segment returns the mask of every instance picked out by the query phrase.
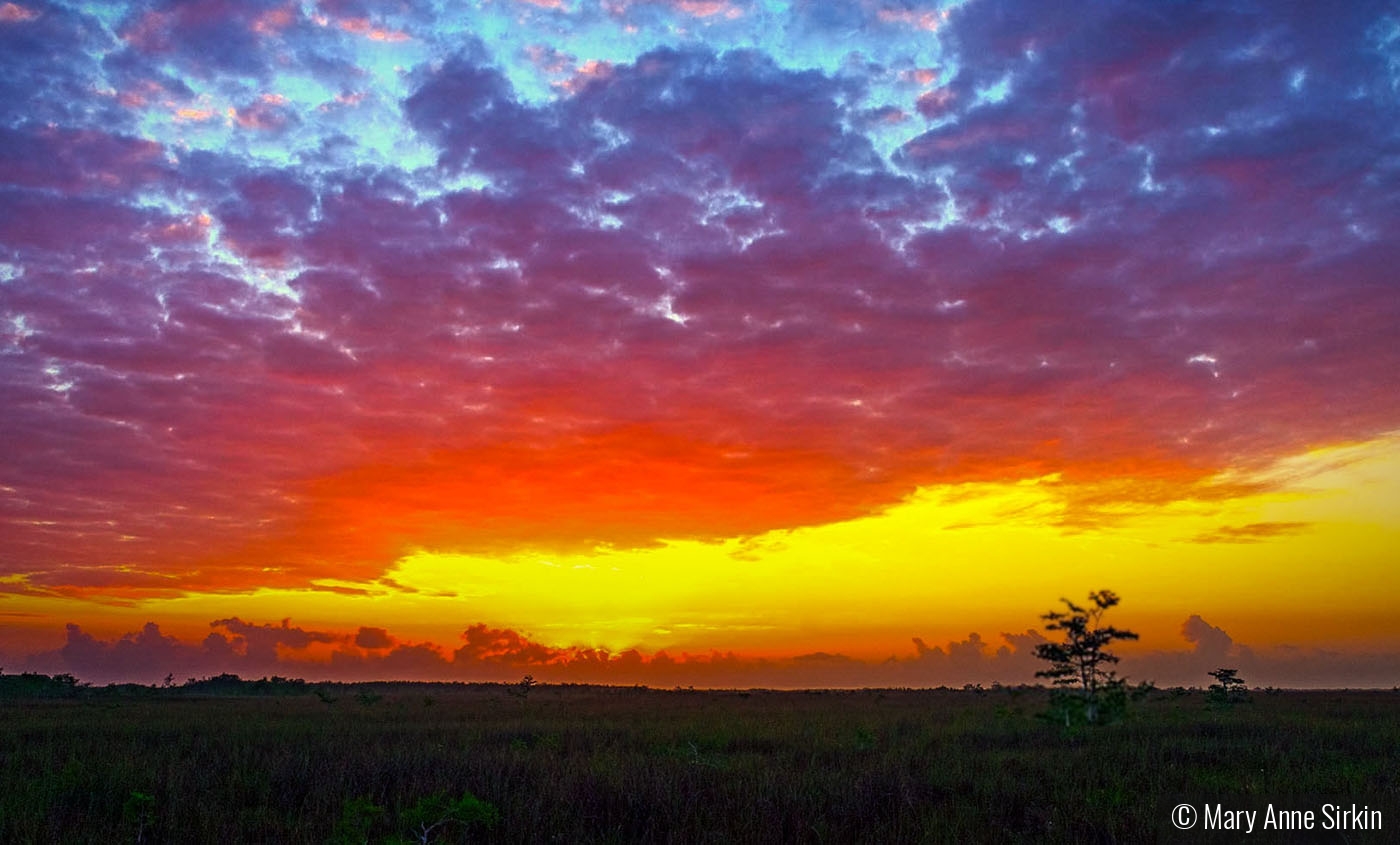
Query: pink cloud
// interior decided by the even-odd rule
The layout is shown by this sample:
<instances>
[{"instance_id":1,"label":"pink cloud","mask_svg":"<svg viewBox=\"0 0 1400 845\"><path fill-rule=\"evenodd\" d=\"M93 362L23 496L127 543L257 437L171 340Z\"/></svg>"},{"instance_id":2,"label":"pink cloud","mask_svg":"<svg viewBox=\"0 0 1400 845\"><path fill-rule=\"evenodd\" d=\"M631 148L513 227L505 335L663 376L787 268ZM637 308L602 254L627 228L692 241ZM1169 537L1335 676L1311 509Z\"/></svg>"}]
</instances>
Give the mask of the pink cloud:
<instances>
[{"instance_id":1,"label":"pink cloud","mask_svg":"<svg viewBox=\"0 0 1400 845\"><path fill-rule=\"evenodd\" d=\"M249 105L236 109L230 109L230 115L236 124L247 129L271 132L283 130L296 121L295 114L290 110L288 101L285 96L273 93L264 95Z\"/></svg>"},{"instance_id":2,"label":"pink cloud","mask_svg":"<svg viewBox=\"0 0 1400 845\"><path fill-rule=\"evenodd\" d=\"M906 9L899 9L881 8L876 14L878 20L884 23L910 27L930 32L936 32L948 19L948 12L931 10L925 11Z\"/></svg>"},{"instance_id":3,"label":"pink cloud","mask_svg":"<svg viewBox=\"0 0 1400 845\"><path fill-rule=\"evenodd\" d=\"M30 21L35 19L39 16L39 12L24 6L9 1L0 6L0 23L10 23Z\"/></svg>"},{"instance_id":4,"label":"pink cloud","mask_svg":"<svg viewBox=\"0 0 1400 845\"><path fill-rule=\"evenodd\" d=\"M916 102L916 108L924 117L932 119L946 112L956 98L953 92L947 88L937 88L920 94Z\"/></svg>"},{"instance_id":5,"label":"pink cloud","mask_svg":"<svg viewBox=\"0 0 1400 845\"><path fill-rule=\"evenodd\" d=\"M915 68L909 70L901 71L898 78L902 82L924 87L930 86L939 79L941 73L935 68Z\"/></svg>"},{"instance_id":6,"label":"pink cloud","mask_svg":"<svg viewBox=\"0 0 1400 845\"><path fill-rule=\"evenodd\" d=\"M608 78L613 73L613 65L605 61L591 59L584 62L569 78L555 84L556 87L573 95L592 82Z\"/></svg>"},{"instance_id":7,"label":"pink cloud","mask_svg":"<svg viewBox=\"0 0 1400 845\"><path fill-rule=\"evenodd\" d=\"M294 25L300 17L299 9L292 5L270 9L264 12L255 19L252 24L252 29L262 35L270 35L282 33Z\"/></svg>"},{"instance_id":8,"label":"pink cloud","mask_svg":"<svg viewBox=\"0 0 1400 845\"><path fill-rule=\"evenodd\" d=\"M735 19L744 15L744 9L730 0L672 0L673 7L686 14L700 18L719 16L729 19Z\"/></svg>"}]
</instances>

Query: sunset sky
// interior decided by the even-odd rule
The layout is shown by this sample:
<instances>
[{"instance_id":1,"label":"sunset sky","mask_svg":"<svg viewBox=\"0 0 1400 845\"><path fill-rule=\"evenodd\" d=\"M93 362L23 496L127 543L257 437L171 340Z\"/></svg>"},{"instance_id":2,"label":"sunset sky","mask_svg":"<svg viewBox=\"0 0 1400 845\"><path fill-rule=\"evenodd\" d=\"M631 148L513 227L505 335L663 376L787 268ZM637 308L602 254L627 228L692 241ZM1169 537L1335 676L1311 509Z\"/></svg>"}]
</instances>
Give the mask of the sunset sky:
<instances>
[{"instance_id":1,"label":"sunset sky","mask_svg":"<svg viewBox=\"0 0 1400 845\"><path fill-rule=\"evenodd\" d=\"M1204 685L1213 667L1237 666L1250 684L1395 686L1400 676L1400 17L1390 4L856 0L571 0L44 3L0 3L0 667L140 682L229 671L306 677L578 680L736 686L902 685L1031 680L1042 612L1105 587L1124 597L1112 621L1142 634L1121 667L1131 678Z\"/></svg>"}]
</instances>

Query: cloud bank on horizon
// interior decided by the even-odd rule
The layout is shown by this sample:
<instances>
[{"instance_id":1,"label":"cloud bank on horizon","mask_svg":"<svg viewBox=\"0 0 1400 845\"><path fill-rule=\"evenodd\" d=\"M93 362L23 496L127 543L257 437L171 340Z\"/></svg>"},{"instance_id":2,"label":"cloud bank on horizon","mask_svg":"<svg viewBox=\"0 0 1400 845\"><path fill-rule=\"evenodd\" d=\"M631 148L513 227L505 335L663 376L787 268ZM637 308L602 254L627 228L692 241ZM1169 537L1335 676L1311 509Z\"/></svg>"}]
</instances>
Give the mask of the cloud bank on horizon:
<instances>
[{"instance_id":1,"label":"cloud bank on horizon","mask_svg":"<svg viewBox=\"0 0 1400 845\"><path fill-rule=\"evenodd\" d=\"M1317 4L1108 2L1085 7L1001 0L816 3L731 0L495 0L478 4L317 2L25 3L0 4L0 592L131 599L375 579L414 548L483 554L729 538L860 517L897 503L925 484L1043 478L1113 483L1074 511L1081 526L1103 511L1196 497L1212 479L1322 445L1363 441L1400 428L1400 295L1400 74L1400 19L1386 3ZM1202 536L1202 542L1241 543L1299 530L1298 523L1259 523Z\"/></svg>"},{"instance_id":2,"label":"cloud bank on horizon","mask_svg":"<svg viewBox=\"0 0 1400 845\"><path fill-rule=\"evenodd\" d=\"M696 686L714 688L910 687L1045 683L1034 674L1047 665L1035 657L1034 648L1047 640L1036 630L1003 634L993 643L976 633L938 646L913 638L914 652L868 661L839 653L814 652L779 658L764 658L717 651L699 654L550 646L511 629L476 623L463 630L455 647L401 639L386 629L362 626L353 632L308 629L285 619L278 623L255 624L234 616L209 623L210 632L197 644L166 634L153 622L136 631L104 639L69 623L63 645L51 651L12 657L9 667L54 674L69 673L88 683L131 682L153 684L169 676L181 682L229 672L250 679L278 676L311 680L516 681L525 673L545 682ZM1256 649L1237 643L1226 631L1193 614L1179 626L1184 648L1141 650L1122 659L1117 674L1135 684L1148 680L1158 686L1206 687L1210 670L1232 666L1254 687L1387 687L1400 671L1400 655L1393 653L1347 653L1290 646Z\"/></svg>"}]
</instances>

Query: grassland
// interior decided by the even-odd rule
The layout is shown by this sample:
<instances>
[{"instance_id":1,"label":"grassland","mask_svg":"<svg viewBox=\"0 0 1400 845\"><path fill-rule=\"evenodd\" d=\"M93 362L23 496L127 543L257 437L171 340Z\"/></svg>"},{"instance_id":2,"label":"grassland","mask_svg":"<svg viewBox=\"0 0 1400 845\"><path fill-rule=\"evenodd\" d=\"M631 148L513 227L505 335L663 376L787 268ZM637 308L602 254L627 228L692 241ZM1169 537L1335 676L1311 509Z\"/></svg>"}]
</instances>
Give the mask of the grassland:
<instances>
[{"instance_id":1,"label":"grassland","mask_svg":"<svg viewBox=\"0 0 1400 845\"><path fill-rule=\"evenodd\" d=\"M1400 692L1255 692L1252 703L1211 709L1200 692L1156 691L1118 724L1070 735L1036 717L1047 695L1036 689L769 692L542 686L527 691L496 685L242 685L168 689L24 690L14 684L0 705L0 840L7 843L250 842L323 843L359 824L373 843L408 835L412 813L428 797L473 795L496 809L495 823L447 824L432 832L433 842L1141 842L1160 837L1169 800L1306 794L1394 802L1400 783Z\"/></svg>"}]
</instances>

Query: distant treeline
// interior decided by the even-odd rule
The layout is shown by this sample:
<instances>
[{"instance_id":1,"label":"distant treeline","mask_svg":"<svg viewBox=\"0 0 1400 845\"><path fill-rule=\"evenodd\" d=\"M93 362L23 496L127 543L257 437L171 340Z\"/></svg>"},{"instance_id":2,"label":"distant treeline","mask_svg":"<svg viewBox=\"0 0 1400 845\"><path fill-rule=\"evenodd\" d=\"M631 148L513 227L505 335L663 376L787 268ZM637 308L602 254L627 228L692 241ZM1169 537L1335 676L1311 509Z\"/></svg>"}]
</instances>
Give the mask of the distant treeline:
<instances>
[{"instance_id":1,"label":"distant treeline","mask_svg":"<svg viewBox=\"0 0 1400 845\"><path fill-rule=\"evenodd\" d=\"M114 683L100 686L81 681L71 674L48 675L39 673L5 674L0 669L0 699L103 697L136 697L197 695L202 696L279 696L316 695L324 700L343 694L427 694L469 691L507 691L520 698L537 684L529 675L528 682L398 681L314 681L276 676L248 680L230 672L203 678L189 678L178 685L170 675L160 684ZM537 685L557 690L586 689L608 694L672 692L695 694L747 694L781 691L755 688L746 690L698 690L694 687L655 688L639 684L622 686L567 682ZM962 691L984 694L1004 690L1026 691L1045 688L1041 685L1004 686L994 683L990 688L969 684ZM835 694L873 691L864 689L815 689L786 691L814 694ZM886 691L911 691L902 687ZM937 687L945 692L953 688Z\"/></svg>"},{"instance_id":2,"label":"distant treeline","mask_svg":"<svg viewBox=\"0 0 1400 845\"><path fill-rule=\"evenodd\" d=\"M70 674L61 674L53 676L35 673L0 675L0 698L58 698L75 697L87 687Z\"/></svg>"},{"instance_id":3,"label":"distant treeline","mask_svg":"<svg viewBox=\"0 0 1400 845\"><path fill-rule=\"evenodd\" d=\"M274 676L257 679L245 679L236 674L226 673L198 679L192 677L177 685L171 675L159 684L116 683L100 686L81 681L71 674L49 675L29 672L21 674L0 674L0 699L101 697L105 696L140 697L176 695L233 696L291 696L316 694L324 699L328 695L348 692L385 694L404 693L423 693L511 688L520 689L521 683L404 681L313 682L302 679ZM587 688L595 685L566 683L550 685L563 688ZM616 688L646 690L644 686Z\"/></svg>"},{"instance_id":4,"label":"distant treeline","mask_svg":"<svg viewBox=\"0 0 1400 845\"><path fill-rule=\"evenodd\" d=\"M48 675L39 673L0 674L0 698L69 698L98 695L143 695L181 693L216 695L289 695L308 694L318 686L301 679L276 676L247 681L234 674L227 673L201 679L190 678L182 684L175 685L170 677L162 685L114 684L98 687L80 681L71 674Z\"/></svg>"}]
</instances>

